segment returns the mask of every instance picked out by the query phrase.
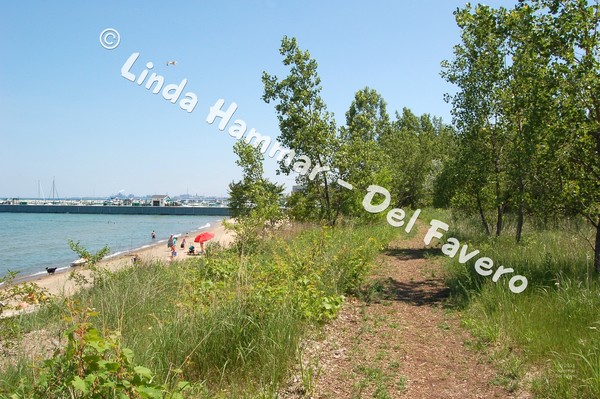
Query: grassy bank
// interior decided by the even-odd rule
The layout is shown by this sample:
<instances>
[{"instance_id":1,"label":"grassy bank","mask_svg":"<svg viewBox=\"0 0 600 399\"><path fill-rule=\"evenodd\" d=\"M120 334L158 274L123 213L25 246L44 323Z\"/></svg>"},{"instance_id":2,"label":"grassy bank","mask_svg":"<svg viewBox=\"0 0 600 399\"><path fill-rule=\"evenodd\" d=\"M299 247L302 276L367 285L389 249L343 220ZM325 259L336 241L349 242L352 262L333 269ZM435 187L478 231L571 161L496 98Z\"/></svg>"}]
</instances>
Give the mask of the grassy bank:
<instances>
[{"instance_id":1,"label":"grassy bank","mask_svg":"<svg viewBox=\"0 0 600 399\"><path fill-rule=\"evenodd\" d=\"M532 391L540 398L583 398L600 397L600 283L597 276L591 275L593 267L590 247L587 238L592 232L584 222L563 221L547 228L528 226L521 244L515 244L513 224L509 218L504 234L498 238L488 238L481 234L480 222L476 219L437 210L429 212L430 216L447 222L451 229L445 236L455 238L493 259L495 263L514 268L516 273L527 276L529 287L521 294L510 293L506 282L493 283L489 277L481 277L473 270L474 260L461 264L455 259L446 258L449 273L447 281L451 289L454 303L464 310L462 316L466 326L474 333L478 340L476 344L491 347L502 374L496 382L514 388L520 379L531 380Z\"/></svg>"},{"instance_id":2,"label":"grassy bank","mask_svg":"<svg viewBox=\"0 0 600 399\"><path fill-rule=\"evenodd\" d=\"M39 312L2 321L2 328L16 349L21 339L61 340L61 347L73 342L76 349L85 344L96 354L105 355L104 337L111 337L111 332L119 332L109 346L115 353L110 363L122 358L122 347L134 352L129 369L142 382L161 384L163 392L174 391L180 381L189 381L194 387L182 394L197 397L271 397L286 377L291 366L298 361L298 343L306 331L335 317L345 295L356 293L376 254L398 233L384 224L373 226L328 228L312 227L287 231L263 242L255 253L241 259L232 250L219 250L205 258L195 257L171 264L153 263L108 274L100 273L94 289L84 290L70 299L58 299ZM57 368L43 369L39 360L20 352L4 365L0 374L0 394L11 395L20 385L23 396L31 393L31 387L40 385L40 376L52 371L55 379L65 378L63 385L76 387L80 380L67 374L75 361L90 362L90 354L87 358L60 360L60 373L56 373ZM75 331L83 325L88 326L85 340L67 340L63 334ZM152 378L144 379L145 368L152 371Z\"/></svg>"}]
</instances>

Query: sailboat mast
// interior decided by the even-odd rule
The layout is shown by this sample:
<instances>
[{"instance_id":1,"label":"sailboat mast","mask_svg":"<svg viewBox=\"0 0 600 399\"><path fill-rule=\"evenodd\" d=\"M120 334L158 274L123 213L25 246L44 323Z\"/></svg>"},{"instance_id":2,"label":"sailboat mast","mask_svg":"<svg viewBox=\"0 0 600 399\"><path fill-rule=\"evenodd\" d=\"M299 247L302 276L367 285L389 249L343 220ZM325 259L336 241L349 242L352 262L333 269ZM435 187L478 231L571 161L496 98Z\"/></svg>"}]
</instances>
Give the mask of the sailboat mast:
<instances>
[{"instance_id":1,"label":"sailboat mast","mask_svg":"<svg viewBox=\"0 0 600 399\"><path fill-rule=\"evenodd\" d=\"M45 202L46 200L44 192L42 187L41 184L40 180L38 180L38 198L43 200Z\"/></svg>"},{"instance_id":2,"label":"sailboat mast","mask_svg":"<svg viewBox=\"0 0 600 399\"><path fill-rule=\"evenodd\" d=\"M53 177L52 190L52 200L59 200L59 196L55 185L55 177Z\"/></svg>"}]
</instances>

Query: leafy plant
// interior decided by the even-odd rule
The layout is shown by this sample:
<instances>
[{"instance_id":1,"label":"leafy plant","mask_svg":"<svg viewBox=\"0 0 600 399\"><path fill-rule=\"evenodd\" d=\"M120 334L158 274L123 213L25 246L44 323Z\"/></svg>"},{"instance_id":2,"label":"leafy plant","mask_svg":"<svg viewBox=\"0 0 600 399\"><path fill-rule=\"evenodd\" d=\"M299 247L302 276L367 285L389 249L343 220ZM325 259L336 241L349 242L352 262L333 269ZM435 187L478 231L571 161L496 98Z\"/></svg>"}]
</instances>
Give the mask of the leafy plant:
<instances>
[{"instance_id":1,"label":"leafy plant","mask_svg":"<svg viewBox=\"0 0 600 399\"><path fill-rule=\"evenodd\" d=\"M183 398L183 393L191 387L189 383L180 381L174 389L170 390L164 385L156 383L152 371L145 367L135 365L133 361L133 351L120 346L118 333L103 334L91 324L91 319L98 314L91 309L82 307L70 300L67 304L69 315L66 319L72 326L66 331L67 343L65 349L58 349L52 358L45 361L42 366L35 369L35 380L33 384L23 382L15 394L11 398L20 398L41 397L49 399L76 398L82 399L93 398Z\"/></svg>"},{"instance_id":2,"label":"leafy plant","mask_svg":"<svg viewBox=\"0 0 600 399\"><path fill-rule=\"evenodd\" d=\"M239 182L232 182L229 186L229 191L231 211L231 215L235 218L235 222L224 221L224 226L235 233L235 240L234 245L240 254L251 252L256 248L259 241L266 233L283 219L283 213L281 207L283 186L274 183L263 177L263 164L264 157L259 149L243 141L238 141L234 146L234 151L239 158L236 162L243 170L243 179Z\"/></svg>"},{"instance_id":3,"label":"leafy plant","mask_svg":"<svg viewBox=\"0 0 600 399\"><path fill-rule=\"evenodd\" d=\"M80 241L75 242L69 239L68 242L71 249L73 251L82 259L86 260L86 264L91 272L92 281L90 281L84 274L73 271L70 273L69 278L75 281L78 286L83 286L91 284L96 284L100 283L110 276L110 270L96 268L96 264L102 260L107 255L110 250L108 246L106 246L94 253L89 252L84 246L80 244Z\"/></svg>"},{"instance_id":4,"label":"leafy plant","mask_svg":"<svg viewBox=\"0 0 600 399\"><path fill-rule=\"evenodd\" d=\"M0 282L7 286L5 289L0 289L0 315L7 309L24 309L27 305L48 303L51 299L51 294L44 288L42 288L35 283L29 282L17 284L13 284L18 272L10 272L5 276L0 278Z\"/></svg>"}]
</instances>

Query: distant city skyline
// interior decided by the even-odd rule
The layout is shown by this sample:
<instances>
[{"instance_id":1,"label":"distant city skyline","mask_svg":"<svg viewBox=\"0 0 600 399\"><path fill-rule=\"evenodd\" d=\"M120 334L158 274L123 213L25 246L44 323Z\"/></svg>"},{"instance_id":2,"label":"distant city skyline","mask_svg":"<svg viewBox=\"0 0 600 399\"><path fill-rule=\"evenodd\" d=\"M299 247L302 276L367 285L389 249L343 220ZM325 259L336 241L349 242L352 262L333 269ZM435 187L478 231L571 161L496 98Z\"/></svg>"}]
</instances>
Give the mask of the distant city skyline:
<instances>
[{"instance_id":1,"label":"distant city skyline","mask_svg":"<svg viewBox=\"0 0 600 399\"><path fill-rule=\"evenodd\" d=\"M459 33L452 12L466 1L376 1L289 2L266 0L252 2L234 1L223 4L204 2L168 4L152 1L140 4L113 2L91 3L8 2L0 4L0 39L5 61L0 66L0 198L37 196L39 180L46 194L54 179L61 197L107 197L123 190L127 193L196 193L201 195L226 197L229 182L242 178L232 147L236 140L204 120L211 106L219 99L239 105L235 115L264 135L276 138L279 132L273 104L263 103L262 71L282 77L287 73L278 50L283 35L296 37L301 48L309 51L319 65L323 98L340 127L356 91L368 86L380 92L387 102L390 116L408 106L417 115L428 113L450 123L450 105L443 101L444 94L456 90L439 76L441 60L451 58L453 46L459 42ZM162 76L165 84L186 86L175 104L144 87L149 77L143 70ZM276 175L277 161L265 157L266 178L286 185L286 192L291 191L295 176ZM119 46L109 51L99 43L100 33L110 27L120 32ZM140 54L128 72L136 78L122 74L123 67L134 53ZM487 5L512 7L517 1L489 1ZM187 91L197 97L197 104L192 97L181 104Z\"/></svg>"},{"instance_id":2,"label":"distant city skyline","mask_svg":"<svg viewBox=\"0 0 600 399\"><path fill-rule=\"evenodd\" d=\"M188 198L195 199L221 199L228 198L228 195L223 196L209 195L197 193L181 193L177 194L167 193L148 193L144 194L134 193L118 193L105 196L71 196L67 197L59 196L54 196L56 197L42 195L42 196L21 197L7 196L0 196L0 200L5 199L10 199L14 198L25 199L48 200L56 199L57 200L86 199L95 199L118 198L150 198L156 195L165 195L171 198L175 198L184 199Z\"/></svg>"}]
</instances>

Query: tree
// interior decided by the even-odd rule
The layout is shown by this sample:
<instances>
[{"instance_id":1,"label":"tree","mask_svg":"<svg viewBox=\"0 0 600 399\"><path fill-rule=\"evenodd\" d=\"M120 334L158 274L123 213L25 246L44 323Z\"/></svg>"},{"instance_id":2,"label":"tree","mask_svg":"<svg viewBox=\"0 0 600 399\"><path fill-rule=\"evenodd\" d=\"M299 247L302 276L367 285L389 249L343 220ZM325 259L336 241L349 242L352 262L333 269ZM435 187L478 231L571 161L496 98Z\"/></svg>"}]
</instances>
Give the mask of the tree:
<instances>
[{"instance_id":1,"label":"tree","mask_svg":"<svg viewBox=\"0 0 600 399\"><path fill-rule=\"evenodd\" d=\"M464 9L460 9L455 12L456 21L461 30L462 43L456 46L454 50L455 57L452 62L442 61L442 77L459 87L459 92L446 98L453 104L452 114L460 136L461 160L465 173L461 174L459 181L463 183L462 190L464 195L462 205L469 209L475 208L479 213L486 233L491 233L485 214L488 207L494 207L496 211L496 235L500 235L503 227L503 215L508 203L510 194L507 188L506 165L506 152L509 139L503 124L502 101L508 82L508 71L505 60L507 53L507 37L504 25L506 11L503 7L497 10L479 4L473 11L468 4Z\"/></svg>"},{"instance_id":2,"label":"tree","mask_svg":"<svg viewBox=\"0 0 600 399\"><path fill-rule=\"evenodd\" d=\"M521 5L507 13L504 21L508 40L508 49L512 62L508 67L509 79L507 87L502 99L503 119L504 126L510 137L510 143L507 153L507 172L509 176L509 188L512 193L512 201L517 211L516 242L521 241L525 212L546 216L550 211L559 211L562 176L558 173L561 162L553 146L549 144L552 140L552 131L547 127L556 121L556 114L552 112L557 96L550 71L548 51L541 51L545 36L543 30L535 24L536 18L532 8L526 5Z\"/></svg>"},{"instance_id":3,"label":"tree","mask_svg":"<svg viewBox=\"0 0 600 399\"><path fill-rule=\"evenodd\" d=\"M325 220L332 225L334 221L334 215L332 211L332 194L330 173L322 172L313 175L307 170L313 167L332 167L334 154L337 148L336 126L332 115L328 112L325 104L320 95L321 82L317 72L317 62L311 58L309 52L300 49L295 38L284 36L281 43L280 53L283 57L283 64L289 67L289 75L282 80L263 71L264 93L262 97L266 103L274 102L279 123L280 133L278 140L283 146L292 150L299 159L295 162L286 157L280 160L279 171L287 175L293 172L300 172L296 178L296 182L303 187L306 192L318 198L318 217Z\"/></svg>"},{"instance_id":4,"label":"tree","mask_svg":"<svg viewBox=\"0 0 600 399\"><path fill-rule=\"evenodd\" d=\"M442 75L449 81L458 85L460 91L452 97L454 119L458 129L462 156L458 164L467 172L461 180L465 183L454 193L453 200L475 198L485 229L489 231L485 217L485 200L490 191L498 211L496 234L500 233L503 207L516 207L518 218L516 240L520 241L525 212L546 216L550 211L559 210L566 215L583 214L595 228L594 257L595 272L600 273L600 95L600 4L581 0L522 0L511 12L501 8L496 10L481 5L472 10L469 6L455 13L461 32L462 43L455 47L455 58L452 62L444 61ZM441 174L445 177L453 177L458 168L454 167Z\"/></svg>"},{"instance_id":5,"label":"tree","mask_svg":"<svg viewBox=\"0 0 600 399\"><path fill-rule=\"evenodd\" d=\"M341 192L338 197L339 205L335 208L347 215L363 217L370 214L366 214L362 206L362 199L368 186L375 184L381 186L388 186L391 182L391 177L385 152L380 143L381 139L391 127L385 101L379 93L375 90L366 87L357 92L346 115L346 125L340 129L340 145L335 157L335 165L339 172L340 177L353 185L354 189Z\"/></svg>"},{"instance_id":6,"label":"tree","mask_svg":"<svg viewBox=\"0 0 600 399\"><path fill-rule=\"evenodd\" d=\"M594 268L596 273L600 275L600 28L600 6L597 1L591 5L585 0L534 0L529 2L536 12L536 24L544 34L545 40L537 50L549 52L550 61L549 65L557 88L558 100L552 112L557 115L555 122L550 128L554 130L556 136L554 144L558 147L558 153L567 160L562 171L564 178L563 194L569 210L585 216L596 230L594 245Z\"/></svg>"},{"instance_id":7,"label":"tree","mask_svg":"<svg viewBox=\"0 0 600 399\"><path fill-rule=\"evenodd\" d=\"M274 227L283 217L283 212L281 208L284 188L280 185L271 182L263 177L263 155L259 149L244 141L237 141L234 146L234 152L239 158L235 163L243 169L242 181L230 183L229 190L231 216L235 218L235 223L226 225L236 233L236 244L240 253L251 250L268 227Z\"/></svg>"}]
</instances>

